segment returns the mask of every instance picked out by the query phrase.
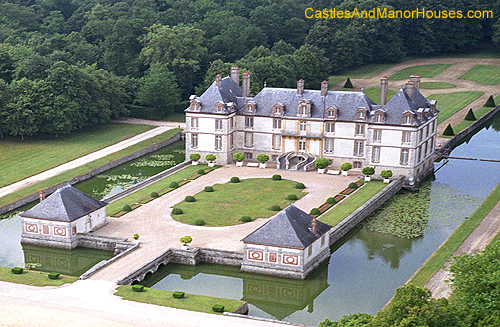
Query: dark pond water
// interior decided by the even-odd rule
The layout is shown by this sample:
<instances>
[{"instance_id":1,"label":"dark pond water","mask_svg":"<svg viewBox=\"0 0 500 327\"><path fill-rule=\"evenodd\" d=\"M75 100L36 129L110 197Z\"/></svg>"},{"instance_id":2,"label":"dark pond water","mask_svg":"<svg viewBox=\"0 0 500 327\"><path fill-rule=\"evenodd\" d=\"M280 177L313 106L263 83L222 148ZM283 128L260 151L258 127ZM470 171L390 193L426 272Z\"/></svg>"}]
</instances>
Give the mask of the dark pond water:
<instances>
[{"instance_id":1,"label":"dark pond water","mask_svg":"<svg viewBox=\"0 0 500 327\"><path fill-rule=\"evenodd\" d=\"M332 247L332 254L328 263L316 271L314 275L304 281L277 278L240 272L239 268L205 264L194 267L179 265L169 265L151 276L145 283L153 288L244 300L249 303L250 315L277 319L310 325L317 325L325 318L336 320L349 313L364 312L374 314L384 306L394 294L396 288L404 284L441 243L445 240L462 220L469 216L500 181L500 163L459 160L452 159L438 171L432 179L422 184L418 197L418 210L426 214L427 218L424 235L413 239L404 239L392 235L372 231L366 226L360 226ZM500 159L500 117L497 117L491 126L482 130L465 143L453 150L453 156L496 159ZM400 194L398 202L416 201L408 195ZM383 209L373 220L384 214ZM443 163L436 163L437 170Z\"/></svg>"}]
</instances>

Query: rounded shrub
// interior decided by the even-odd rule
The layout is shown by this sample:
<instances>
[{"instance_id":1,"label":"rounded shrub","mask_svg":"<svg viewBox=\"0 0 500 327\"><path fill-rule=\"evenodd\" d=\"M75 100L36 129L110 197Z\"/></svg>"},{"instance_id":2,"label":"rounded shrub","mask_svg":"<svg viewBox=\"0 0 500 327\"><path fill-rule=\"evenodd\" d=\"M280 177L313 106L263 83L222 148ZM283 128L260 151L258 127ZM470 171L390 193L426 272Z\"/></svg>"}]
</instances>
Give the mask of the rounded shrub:
<instances>
[{"instance_id":1,"label":"rounded shrub","mask_svg":"<svg viewBox=\"0 0 500 327\"><path fill-rule=\"evenodd\" d=\"M317 215L321 214L320 210L317 208L313 208L312 210L311 208L310 215Z\"/></svg>"},{"instance_id":2,"label":"rounded shrub","mask_svg":"<svg viewBox=\"0 0 500 327\"><path fill-rule=\"evenodd\" d=\"M240 219L241 222L251 222L252 220L253 219L249 216L242 216Z\"/></svg>"},{"instance_id":3,"label":"rounded shrub","mask_svg":"<svg viewBox=\"0 0 500 327\"><path fill-rule=\"evenodd\" d=\"M381 177L386 179L392 177L392 175L393 175L391 170L384 170L382 171L381 171L380 175Z\"/></svg>"},{"instance_id":4,"label":"rounded shrub","mask_svg":"<svg viewBox=\"0 0 500 327\"><path fill-rule=\"evenodd\" d=\"M144 286L139 284L134 284L136 285L132 285L132 290L135 292L143 292L144 290Z\"/></svg>"},{"instance_id":5,"label":"rounded shrub","mask_svg":"<svg viewBox=\"0 0 500 327\"><path fill-rule=\"evenodd\" d=\"M334 197L329 197L326 201L326 203L331 204L335 204L336 202Z\"/></svg>"},{"instance_id":6,"label":"rounded shrub","mask_svg":"<svg viewBox=\"0 0 500 327\"><path fill-rule=\"evenodd\" d=\"M304 184L302 183L296 183L294 187L297 189L304 189L306 188Z\"/></svg>"},{"instance_id":7,"label":"rounded shrub","mask_svg":"<svg viewBox=\"0 0 500 327\"><path fill-rule=\"evenodd\" d=\"M55 280L59 279L60 275L60 274L56 272L52 272L48 274L48 278L54 280Z\"/></svg>"},{"instance_id":8,"label":"rounded shrub","mask_svg":"<svg viewBox=\"0 0 500 327\"><path fill-rule=\"evenodd\" d=\"M173 297L176 298L184 298L185 294L185 292L175 291L177 292L173 292Z\"/></svg>"},{"instance_id":9,"label":"rounded shrub","mask_svg":"<svg viewBox=\"0 0 500 327\"><path fill-rule=\"evenodd\" d=\"M199 169L197 172L198 175L204 175L206 173L204 169Z\"/></svg>"},{"instance_id":10,"label":"rounded shrub","mask_svg":"<svg viewBox=\"0 0 500 327\"><path fill-rule=\"evenodd\" d=\"M193 153L191 154L190 154L189 158L191 159L189 160L196 161L200 160L201 156L201 155L197 153Z\"/></svg>"},{"instance_id":11,"label":"rounded shrub","mask_svg":"<svg viewBox=\"0 0 500 327\"><path fill-rule=\"evenodd\" d=\"M216 155L212 154L208 154L205 156L205 160L209 162L215 162L217 159Z\"/></svg>"},{"instance_id":12,"label":"rounded shrub","mask_svg":"<svg viewBox=\"0 0 500 327\"><path fill-rule=\"evenodd\" d=\"M280 211L281 209L279 205L275 204L273 205L271 205L270 208L271 211Z\"/></svg>"},{"instance_id":13,"label":"rounded shrub","mask_svg":"<svg viewBox=\"0 0 500 327\"><path fill-rule=\"evenodd\" d=\"M369 176L374 174L375 172L374 168L372 167L367 167L369 166L362 168L362 174L365 175Z\"/></svg>"},{"instance_id":14,"label":"rounded shrub","mask_svg":"<svg viewBox=\"0 0 500 327\"><path fill-rule=\"evenodd\" d=\"M197 226L201 226L205 225L205 223L203 219L199 218L198 218L194 220L193 224Z\"/></svg>"},{"instance_id":15,"label":"rounded shrub","mask_svg":"<svg viewBox=\"0 0 500 327\"><path fill-rule=\"evenodd\" d=\"M214 190L212 186L206 186L204 189L205 192L213 192Z\"/></svg>"},{"instance_id":16,"label":"rounded shrub","mask_svg":"<svg viewBox=\"0 0 500 327\"><path fill-rule=\"evenodd\" d=\"M178 182L173 181L173 183L172 181L169 185L170 188L178 188L179 186Z\"/></svg>"},{"instance_id":17,"label":"rounded shrub","mask_svg":"<svg viewBox=\"0 0 500 327\"><path fill-rule=\"evenodd\" d=\"M186 202L195 202L196 200L194 196L186 196L185 199Z\"/></svg>"},{"instance_id":18,"label":"rounded shrub","mask_svg":"<svg viewBox=\"0 0 500 327\"><path fill-rule=\"evenodd\" d=\"M188 244L192 242L192 240L193 240L191 236L187 235L185 236L184 236L180 238L180 242L184 244Z\"/></svg>"},{"instance_id":19,"label":"rounded shrub","mask_svg":"<svg viewBox=\"0 0 500 327\"><path fill-rule=\"evenodd\" d=\"M351 163L345 162L347 163L343 163L340 167L341 170L346 171L350 170L353 167Z\"/></svg>"},{"instance_id":20,"label":"rounded shrub","mask_svg":"<svg viewBox=\"0 0 500 327\"><path fill-rule=\"evenodd\" d=\"M22 269L24 268L18 267L14 267L16 268L12 268L11 271L14 274L22 274L24 270Z\"/></svg>"},{"instance_id":21,"label":"rounded shrub","mask_svg":"<svg viewBox=\"0 0 500 327\"><path fill-rule=\"evenodd\" d=\"M281 176L282 175L276 174L272 176L272 179L275 180L281 180L282 179Z\"/></svg>"},{"instance_id":22,"label":"rounded shrub","mask_svg":"<svg viewBox=\"0 0 500 327\"><path fill-rule=\"evenodd\" d=\"M174 215L179 215L183 214L183 213L182 209L178 208L173 208L171 213Z\"/></svg>"},{"instance_id":23,"label":"rounded shrub","mask_svg":"<svg viewBox=\"0 0 500 327\"><path fill-rule=\"evenodd\" d=\"M315 162L315 166L319 169L325 169L330 163L328 159L324 158L317 158Z\"/></svg>"},{"instance_id":24,"label":"rounded shrub","mask_svg":"<svg viewBox=\"0 0 500 327\"><path fill-rule=\"evenodd\" d=\"M286 199L289 200L296 200L298 199L297 195L293 194L288 194L290 195L287 195Z\"/></svg>"},{"instance_id":25,"label":"rounded shrub","mask_svg":"<svg viewBox=\"0 0 500 327\"><path fill-rule=\"evenodd\" d=\"M151 192L150 197L154 198L158 198L159 196L160 195L156 192Z\"/></svg>"},{"instance_id":26,"label":"rounded shrub","mask_svg":"<svg viewBox=\"0 0 500 327\"><path fill-rule=\"evenodd\" d=\"M257 157L257 161L261 162L262 163L268 162L267 161L271 158L266 154L259 154Z\"/></svg>"},{"instance_id":27,"label":"rounded shrub","mask_svg":"<svg viewBox=\"0 0 500 327\"><path fill-rule=\"evenodd\" d=\"M355 182L351 182L348 186L349 188L356 189L358 187Z\"/></svg>"},{"instance_id":28,"label":"rounded shrub","mask_svg":"<svg viewBox=\"0 0 500 327\"><path fill-rule=\"evenodd\" d=\"M128 205L124 205L122 208L122 211L128 212L133 210L132 209L131 206L127 204Z\"/></svg>"},{"instance_id":29,"label":"rounded shrub","mask_svg":"<svg viewBox=\"0 0 500 327\"><path fill-rule=\"evenodd\" d=\"M230 182L233 183L239 183L240 181L241 180L237 177L231 177Z\"/></svg>"},{"instance_id":30,"label":"rounded shrub","mask_svg":"<svg viewBox=\"0 0 500 327\"><path fill-rule=\"evenodd\" d=\"M243 153L235 153L233 156L233 160L237 162L239 162L244 161L245 157Z\"/></svg>"}]
</instances>

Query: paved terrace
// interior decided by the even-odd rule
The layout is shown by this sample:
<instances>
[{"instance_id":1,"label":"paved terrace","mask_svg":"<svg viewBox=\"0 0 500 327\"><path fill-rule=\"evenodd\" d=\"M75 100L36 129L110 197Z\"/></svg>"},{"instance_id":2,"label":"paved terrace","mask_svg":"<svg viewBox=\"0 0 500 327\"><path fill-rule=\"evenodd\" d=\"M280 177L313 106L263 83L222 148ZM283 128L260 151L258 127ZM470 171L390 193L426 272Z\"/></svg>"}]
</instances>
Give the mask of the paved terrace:
<instances>
[{"instance_id":1,"label":"paved terrace","mask_svg":"<svg viewBox=\"0 0 500 327\"><path fill-rule=\"evenodd\" d=\"M185 196L201 192L205 186L210 185L228 183L231 176L237 176L241 179L252 178L269 178L274 174L280 174L282 178L304 183L308 194L294 203L297 207L307 212L325 202L327 198L338 193L347 187L349 183L358 179L356 175L346 176L321 175L316 172L301 172L243 167L237 167L231 165L220 168L150 202L119 218L108 218L109 224L98 230L94 234L130 238L135 233L139 233L141 243L139 248L121 258L94 274L90 279L115 282L125 277L134 271L163 253L170 248L180 248L181 244L179 240L180 236L189 235L193 237L190 248L199 247L243 252L243 244L240 240L265 223L268 219L259 218L250 223L225 227L208 227L189 225L177 222L170 215L171 207L184 200Z\"/></svg>"}]
</instances>

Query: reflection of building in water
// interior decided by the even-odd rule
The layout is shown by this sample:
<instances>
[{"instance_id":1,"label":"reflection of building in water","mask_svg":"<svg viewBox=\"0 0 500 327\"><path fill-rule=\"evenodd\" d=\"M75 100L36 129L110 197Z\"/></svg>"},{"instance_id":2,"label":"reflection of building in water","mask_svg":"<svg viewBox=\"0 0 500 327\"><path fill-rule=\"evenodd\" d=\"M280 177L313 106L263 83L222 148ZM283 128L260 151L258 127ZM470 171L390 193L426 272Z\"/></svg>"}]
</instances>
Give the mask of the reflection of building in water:
<instances>
[{"instance_id":1,"label":"reflection of building in water","mask_svg":"<svg viewBox=\"0 0 500 327\"><path fill-rule=\"evenodd\" d=\"M109 259L113 256L113 252L108 251L84 248L77 248L70 250L32 245L27 244L23 244L24 259L26 264L36 266L36 270L51 272L58 272L62 274L74 276L79 276L101 261Z\"/></svg>"}]
</instances>

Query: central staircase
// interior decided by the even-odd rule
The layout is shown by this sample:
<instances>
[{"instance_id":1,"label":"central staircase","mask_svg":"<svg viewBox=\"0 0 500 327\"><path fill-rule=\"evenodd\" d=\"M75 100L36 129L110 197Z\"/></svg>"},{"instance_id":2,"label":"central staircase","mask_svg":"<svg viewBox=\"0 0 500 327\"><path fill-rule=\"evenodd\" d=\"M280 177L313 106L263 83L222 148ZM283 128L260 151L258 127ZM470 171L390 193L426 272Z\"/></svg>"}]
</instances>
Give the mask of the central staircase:
<instances>
[{"instance_id":1,"label":"central staircase","mask_svg":"<svg viewBox=\"0 0 500 327\"><path fill-rule=\"evenodd\" d=\"M287 170L306 171L315 170L315 165L316 155L302 152L292 151L279 155L277 161L278 169Z\"/></svg>"}]
</instances>

